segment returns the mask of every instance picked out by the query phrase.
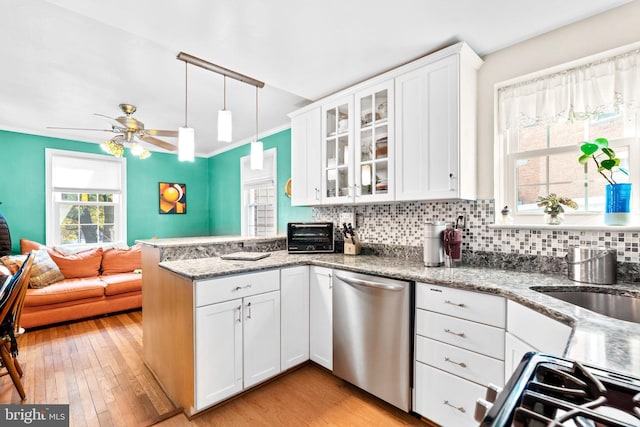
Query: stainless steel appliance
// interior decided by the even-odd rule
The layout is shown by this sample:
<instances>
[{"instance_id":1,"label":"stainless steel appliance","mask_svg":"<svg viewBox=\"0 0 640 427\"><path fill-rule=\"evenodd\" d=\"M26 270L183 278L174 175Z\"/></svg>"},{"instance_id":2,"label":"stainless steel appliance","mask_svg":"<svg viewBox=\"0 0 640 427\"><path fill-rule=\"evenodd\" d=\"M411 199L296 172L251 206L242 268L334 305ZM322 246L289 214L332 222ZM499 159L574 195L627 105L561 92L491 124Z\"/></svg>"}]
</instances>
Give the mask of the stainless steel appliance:
<instances>
[{"instance_id":1,"label":"stainless steel appliance","mask_svg":"<svg viewBox=\"0 0 640 427\"><path fill-rule=\"evenodd\" d=\"M330 252L334 252L334 224L331 222L290 222L287 226L287 250L291 253L307 253Z\"/></svg>"},{"instance_id":2,"label":"stainless steel appliance","mask_svg":"<svg viewBox=\"0 0 640 427\"><path fill-rule=\"evenodd\" d=\"M426 222L424 230L424 265L428 267L436 267L444 265L444 255L443 240L446 223L443 221L437 221L433 222Z\"/></svg>"},{"instance_id":3,"label":"stainless steel appliance","mask_svg":"<svg viewBox=\"0 0 640 427\"><path fill-rule=\"evenodd\" d=\"M503 390L498 393L496 398L495 392L489 392L495 399L493 404L480 400L476 408L476 419L481 422L480 427L531 426L562 426L597 427L640 426L640 379L619 373L582 364L568 359L530 352L526 354ZM488 412L483 416L483 408L488 408Z\"/></svg>"},{"instance_id":4,"label":"stainless steel appliance","mask_svg":"<svg viewBox=\"0 0 640 427\"><path fill-rule=\"evenodd\" d=\"M334 374L407 412L410 410L411 395L412 319L412 283L342 271L334 271L333 292L333 362Z\"/></svg>"}]
</instances>

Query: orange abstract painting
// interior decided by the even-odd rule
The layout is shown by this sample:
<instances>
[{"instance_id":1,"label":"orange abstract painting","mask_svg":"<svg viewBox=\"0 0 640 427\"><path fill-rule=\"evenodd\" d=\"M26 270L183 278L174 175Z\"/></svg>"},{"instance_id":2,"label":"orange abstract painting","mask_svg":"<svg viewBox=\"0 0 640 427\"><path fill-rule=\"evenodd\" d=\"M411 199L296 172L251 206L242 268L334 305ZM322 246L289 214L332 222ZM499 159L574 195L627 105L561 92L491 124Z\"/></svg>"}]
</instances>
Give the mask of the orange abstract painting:
<instances>
[{"instance_id":1,"label":"orange abstract painting","mask_svg":"<svg viewBox=\"0 0 640 427\"><path fill-rule=\"evenodd\" d=\"M186 214L186 184L159 182L159 214Z\"/></svg>"}]
</instances>

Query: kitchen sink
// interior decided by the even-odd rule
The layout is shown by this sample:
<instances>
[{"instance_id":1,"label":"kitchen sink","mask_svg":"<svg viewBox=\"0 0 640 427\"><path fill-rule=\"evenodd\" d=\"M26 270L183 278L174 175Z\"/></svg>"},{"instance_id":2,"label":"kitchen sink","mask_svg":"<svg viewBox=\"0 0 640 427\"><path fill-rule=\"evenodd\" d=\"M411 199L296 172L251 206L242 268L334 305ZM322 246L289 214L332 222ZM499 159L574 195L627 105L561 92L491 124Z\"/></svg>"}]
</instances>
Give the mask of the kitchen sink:
<instances>
[{"instance_id":1,"label":"kitchen sink","mask_svg":"<svg viewBox=\"0 0 640 427\"><path fill-rule=\"evenodd\" d=\"M640 297L622 295L590 291L570 291L548 290L537 288L532 288L537 291L569 303L579 306L603 315L617 319L636 323L640 323Z\"/></svg>"}]
</instances>

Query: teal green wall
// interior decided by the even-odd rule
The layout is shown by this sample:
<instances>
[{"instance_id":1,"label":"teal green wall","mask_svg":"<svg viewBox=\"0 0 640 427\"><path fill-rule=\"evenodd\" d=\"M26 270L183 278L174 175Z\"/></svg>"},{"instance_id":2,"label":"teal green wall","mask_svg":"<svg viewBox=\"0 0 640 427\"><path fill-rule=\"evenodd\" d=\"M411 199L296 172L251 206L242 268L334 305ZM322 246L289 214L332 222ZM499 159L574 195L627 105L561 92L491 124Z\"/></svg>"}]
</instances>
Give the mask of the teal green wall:
<instances>
[{"instance_id":1,"label":"teal green wall","mask_svg":"<svg viewBox=\"0 0 640 427\"><path fill-rule=\"evenodd\" d=\"M249 155L251 147L247 144L209 158L209 169L211 200L210 230L212 235L236 235L241 233L240 165L240 158ZM307 207L291 207L291 200L284 193L284 185L291 176L291 131L288 129L261 139L264 150L275 148L277 152L277 190L278 234L285 234L287 222L296 221L312 221L312 209Z\"/></svg>"},{"instance_id":2,"label":"teal green wall","mask_svg":"<svg viewBox=\"0 0 640 427\"><path fill-rule=\"evenodd\" d=\"M129 156L127 151L127 239L129 245L138 239L209 235L209 212L208 159L199 158L193 163L179 163L176 155L154 152L150 158L143 160ZM45 243L45 148L60 149L91 153L104 154L97 144L4 131L0 131L0 200L0 209L6 217L11 232L13 252L19 252L19 241L22 237L39 242ZM187 187L187 215L160 215L158 207L158 185L159 181L186 183Z\"/></svg>"},{"instance_id":3,"label":"teal green wall","mask_svg":"<svg viewBox=\"0 0 640 427\"><path fill-rule=\"evenodd\" d=\"M248 144L206 159L197 157L194 163L177 161L177 155L154 152L150 158L141 160L126 153L127 163L127 239L129 245L138 239L212 235L237 235L241 234L240 199L240 158L249 154ZM97 144L18 133L0 130L0 210L5 215L11 231L13 252L19 252L19 239L24 238L44 243L46 238L45 223L45 148L59 149L98 154L104 154ZM277 169L278 233L285 234L288 221L310 221L312 217L311 209L304 207L292 207L289 199L284 193L284 185L291 176L290 128L262 139L265 149L277 148ZM185 183L187 187L187 215L162 215L158 213L158 185L159 181Z\"/></svg>"}]
</instances>

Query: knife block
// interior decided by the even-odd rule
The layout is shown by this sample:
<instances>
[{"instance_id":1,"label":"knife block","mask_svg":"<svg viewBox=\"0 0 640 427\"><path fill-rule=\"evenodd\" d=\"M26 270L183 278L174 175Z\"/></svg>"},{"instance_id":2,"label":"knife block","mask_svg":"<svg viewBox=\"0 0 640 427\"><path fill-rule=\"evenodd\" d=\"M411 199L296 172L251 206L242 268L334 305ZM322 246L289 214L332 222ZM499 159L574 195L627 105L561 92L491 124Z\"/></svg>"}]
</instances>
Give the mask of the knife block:
<instances>
[{"instance_id":1,"label":"knife block","mask_svg":"<svg viewBox=\"0 0 640 427\"><path fill-rule=\"evenodd\" d=\"M345 238L344 243L344 254L347 255L357 255L361 253L361 243L358 237L354 236L355 243L352 242L350 238Z\"/></svg>"}]
</instances>

